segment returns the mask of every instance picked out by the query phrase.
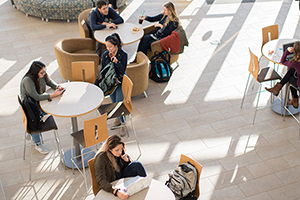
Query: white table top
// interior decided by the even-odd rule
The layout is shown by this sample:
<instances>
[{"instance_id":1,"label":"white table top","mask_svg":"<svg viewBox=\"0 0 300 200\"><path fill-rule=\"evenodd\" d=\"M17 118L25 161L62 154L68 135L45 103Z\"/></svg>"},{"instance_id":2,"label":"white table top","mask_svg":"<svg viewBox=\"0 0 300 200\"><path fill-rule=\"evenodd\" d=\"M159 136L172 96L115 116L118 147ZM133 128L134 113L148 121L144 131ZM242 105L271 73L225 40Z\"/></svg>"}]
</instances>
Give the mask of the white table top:
<instances>
[{"instance_id":1,"label":"white table top","mask_svg":"<svg viewBox=\"0 0 300 200\"><path fill-rule=\"evenodd\" d=\"M175 200L175 197L171 190L166 186L162 183L154 179L152 179L152 181L149 187L129 197L128 200ZM101 189L95 197L94 200L119 200L119 198L114 196L112 193L109 193ZM112 184L114 185L119 184L125 179L122 179L115 181Z\"/></svg>"},{"instance_id":2,"label":"white table top","mask_svg":"<svg viewBox=\"0 0 300 200\"><path fill-rule=\"evenodd\" d=\"M95 39L101 43L105 44L105 38L113 33L118 33L120 37L123 44L124 45L130 44L135 42L139 40L143 37L144 33L143 27L137 24L129 23L124 23L122 24L117 24L118 28L116 29L105 28L105 29L95 31L94 34ZM139 26L140 31L136 33L134 33L130 30L133 28L137 26Z\"/></svg>"},{"instance_id":3,"label":"white table top","mask_svg":"<svg viewBox=\"0 0 300 200\"><path fill-rule=\"evenodd\" d=\"M45 112L58 117L75 117L86 114L93 111L99 107L103 101L104 97L102 90L98 87L92 84L84 82L66 82L68 83L59 84L67 90L60 96L53 98L51 102L47 101L40 101L40 106Z\"/></svg>"},{"instance_id":4,"label":"white table top","mask_svg":"<svg viewBox=\"0 0 300 200\"><path fill-rule=\"evenodd\" d=\"M262 51L263 56L270 61L277 64L281 64L280 61L283 54L282 45L288 43L296 41L299 41L299 39L276 39L268 42L263 46ZM268 52L269 50L274 51L273 54L269 54Z\"/></svg>"}]
</instances>

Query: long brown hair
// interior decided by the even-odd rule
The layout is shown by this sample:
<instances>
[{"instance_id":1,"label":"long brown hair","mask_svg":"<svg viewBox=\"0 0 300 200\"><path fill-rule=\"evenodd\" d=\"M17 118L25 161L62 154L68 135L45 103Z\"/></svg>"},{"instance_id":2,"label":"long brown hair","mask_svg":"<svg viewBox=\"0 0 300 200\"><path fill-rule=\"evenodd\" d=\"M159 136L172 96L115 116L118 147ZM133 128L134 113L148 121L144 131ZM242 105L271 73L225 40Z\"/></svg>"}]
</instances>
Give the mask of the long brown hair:
<instances>
[{"instance_id":1,"label":"long brown hair","mask_svg":"<svg viewBox=\"0 0 300 200\"><path fill-rule=\"evenodd\" d=\"M97 154L99 154L101 152L106 152L107 156L109 159L111 166L118 172L120 171L119 167L116 162L114 156L111 152L111 150L115 148L117 146L121 144L125 147L125 145L123 141L121 141L121 138L117 135L113 135L109 137L108 137L104 144L101 147L98 151Z\"/></svg>"},{"instance_id":2,"label":"long brown hair","mask_svg":"<svg viewBox=\"0 0 300 200\"><path fill-rule=\"evenodd\" d=\"M295 41L293 48L294 46L294 55L291 61L292 62L299 62L300 64L300 43L298 40L296 43Z\"/></svg>"},{"instance_id":3,"label":"long brown hair","mask_svg":"<svg viewBox=\"0 0 300 200\"><path fill-rule=\"evenodd\" d=\"M40 94L42 94L42 92L40 86L39 78L38 73L43 69L41 68L46 67L46 65L40 61L34 61L31 65L29 69L26 74L25 74L23 78L27 76L31 77L36 87L36 91ZM43 76L47 79L47 73Z\"/></svg>"},{"instance_id":4,"label":"long brown hair","mask_svg":"<svg viewBox=\"0 0 300 200\"><path fill-rule=\"evenodd\" d=\"M168 26L167 25L169 22L170 21L174 22L172 23L178 22L178 26L179 28L180 24L179 18L176 12L174 4L171 2L169 2L163 5L165 6L163 7L167 8L170 13L167 17L166 15L163 16L168 18L166 20L164 26Z\"/></svg>"}]
</instances>

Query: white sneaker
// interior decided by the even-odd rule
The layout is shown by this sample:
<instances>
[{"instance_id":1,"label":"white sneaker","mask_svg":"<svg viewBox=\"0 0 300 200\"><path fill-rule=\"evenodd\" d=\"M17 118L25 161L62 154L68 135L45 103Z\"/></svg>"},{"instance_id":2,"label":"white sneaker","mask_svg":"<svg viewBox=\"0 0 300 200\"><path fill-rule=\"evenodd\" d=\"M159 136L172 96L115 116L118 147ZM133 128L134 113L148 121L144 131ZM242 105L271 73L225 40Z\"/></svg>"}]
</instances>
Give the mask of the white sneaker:
<instances>
[{"instance_id":1,"label":"white sneaker","mask_svg":"<svg viewBox=\"0 0 300 200\"><path fill-rule=\"evenodd\" d=\"M120 118L116 118L111 128L111 130L118 128L118 126L122 125L121 124L121 122Z\"/></svg>"},{"instance_id":2,"label":"white sneaker","mask_svg":"<svg viewBox=\"0 0 300 200\"><path fill-rule=\"evenodd\" d=\"M42 154L48 154L49 152L49 150L42 144L41 144L37 146L36 144L35 149L41 153Z\"/></svg>"}]
</instances>

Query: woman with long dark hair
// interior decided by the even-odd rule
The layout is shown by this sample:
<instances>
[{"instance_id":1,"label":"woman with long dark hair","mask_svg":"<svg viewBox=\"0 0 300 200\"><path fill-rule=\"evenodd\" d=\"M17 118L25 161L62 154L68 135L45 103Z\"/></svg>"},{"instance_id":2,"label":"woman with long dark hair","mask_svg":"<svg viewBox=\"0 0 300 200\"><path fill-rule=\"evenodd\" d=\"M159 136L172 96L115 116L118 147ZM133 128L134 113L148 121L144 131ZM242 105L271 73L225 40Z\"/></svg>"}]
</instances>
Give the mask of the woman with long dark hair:
<instances>
[{"instance_id":1,"label":"woman with long dark hair","mask_svg":"<svg viewBox=\"0 0 300 200\"><path fill-rule=\"evenodd\" d=\"M159 40L171 34L171 32L175 30L176 28L180 26L180 23L179 18L176 12L174 4L171 2L167 2L169 3L164 4L163 11L162 13L155 16L153 17L147 16L146 15L144 19L150 22L157 22L158 20L158 23L154 25L156 28L156 30L151 32L150 34L144 36L141 40L139 44L137 52L138 51L142 51L146 56L147 54L147 50L151 48L151 44L155 41Z\"/></svg>"},{"instance_id":2,"label":"woman with long dark hair","mask_svg":"<svg viewBox=\"0 0 300 200\"><path fill-rule=\"evenodd\" d=\"M288 82L295 86L295 87L299 87L300 85L300 42L298 41L296 42L295 42L293 47L289 47L284 53L281 59L281 63L286 66L290 68L288 71L279 83L275 83L277 84L272 88L264 88L268 91L272 93L277 96L284 85ZM287 103L293 106L293 107L298 108L299 104L299 101L297 91L295 88L291 87L292 99L292 100L288 99ZM290 61L286 60L287 55L292 54L290 53L294 53L293 57Z\"/></svg>"},{"instance_id":3,"label":"woman with long dark hair","mask_svg":"<svg viewBox=\"0 0 300 200\"><path fill-rule=\"evenodd\" d=\"M125 73L127 66L128 56L126 52L121 49L122 47L122 43L120 38L118 34L117 33L113 33L113 34L106 37L105 42L107 49L107 51L103 53L102 60L102 66L101 71L108 63L113 62L117 76L118 78L119 76L119 82L120 82L117 86L115 90L110 96L112 103L114 103L119 102L123 100L122 85L123 76ZM123 117L121 117L116 119L113 126L115 127L119 126L125 122ZM124 137L126 133L124 125L122 126L120 130L120 136Z\"/></svg>"},{"instance_id":4,"label":"woman with long dark hair","mask_svg":"<svg viewBox=\"0 0 300 200\"><path fill-rule=\"evenodd\" d=\"M24 76L21 81L20 86L20 95L21 101L23 101L26 95L32 98L37 102L44 100L49 100L53 98L62 94L64 88L60 86L51 79L48 76L46 72L46 68L45 64L39 61L34 61L31 65L28 71ZM45 154L49 153L49 151L41 142L40 137L41 133L36 133L38 134L32 134L31 136L35 144L35 149L40 152L40 153ZM52 94L45 93L46 87L46 85L50 86L51 88L55 90ZM41 110L42 115L46 115L46 113ZM30 137L29 134L28 137Z\"/></svg>"},{"instance_id":5,"label":"woman with long dark hair","mask_svg":"<svg viewBox=\"0 0 300 200\"><path fill-rule=\"evenodd\" d=\"M114 187L111 183L112 182L121 178L133 177L138 175L144 177L146 176L146 172L143 165L138 161L131 161L130 156L126 153L125 148L125 144L121 140L121 138L117 135L113 135L108 138L96 154L94 163L95 167L95 174L98 185L100 190L102 189L113 194L121 199L127 199L128 195L123 191L121 191Z\"/></svg>"}]
</instances>

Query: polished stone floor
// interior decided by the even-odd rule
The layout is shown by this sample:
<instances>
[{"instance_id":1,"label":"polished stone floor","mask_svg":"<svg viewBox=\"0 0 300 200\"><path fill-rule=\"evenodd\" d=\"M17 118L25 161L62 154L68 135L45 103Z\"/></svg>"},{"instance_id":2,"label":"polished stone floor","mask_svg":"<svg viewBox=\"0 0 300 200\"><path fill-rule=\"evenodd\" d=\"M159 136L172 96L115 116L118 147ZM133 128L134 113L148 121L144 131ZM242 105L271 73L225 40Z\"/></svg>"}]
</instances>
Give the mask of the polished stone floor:
<instances>
[{"instance_id":1,"label":"polished stone floor","mask_svg":"<svg viewBox=\"0 0 300 200\"><path fill-rule=\"evenodd\" d=\"M201 187L201 200L268 199L292 200L300 198L300 153L299 124L291 117L287 117L285 121L269 107L270 95L266 92L261 95L260 107L265 107L258 111L255 124L252 123L257 95L247 96L243 108L239 108L248 76L249 48L260 57L261 39L261 31L263 27L275 24L279 25L280 38L300 38L298 1L289 0L174 0L178 14L189 39L189 45L179 59L180 67L175 70L169 83L156 83L150 80L146 99L141 95L133 98L133 120L142 149L143 154L140 160L145 166L148 173L153 173L155 179L165 183L168 177L167 173L177 165L181 154L185 154L193 158L203 165L200 183ZM29 167L28 160L29 146L26 152L26 160L22 160L24 128L17 100L20 80L34 60L42 60L48 67L48 73L57 83L66 82L60 75L53 48L54 42L62 38L80 37L77 21L53 21L45 22L38 18L29 16L15 9L8 0L0 0L0 147L0 177L7 199L93 199L90 176L87 169L89 192L85 190L83 178L77 170L73 176L71 169L64 169L57 158L54 162L43 162L33 166L32 182L28 180ZM121 14L127 22L137 23L139 15L145 10L145 15L154 15L161 12L164 1L156 0L131 0L122 10ZM71 122L69 118L61 118L55 117L64 151L70 150ZM96 111L78 118L81 129L85 120L97 116ZM133 158L137 156L136 144L128 144L128 152ZM34 151L34 160L48 157ZM45 143L52 153L56 150L54 143ZM125 142L133 140L133 133L130 129L130 137L124 137ZM125 50L134 51L133 47L128 46ZM52 137L52 134L44 134L45 138ZM216 40L220 41L218 45L211 44ZM108 134L119 133L115 129ZM253 90L258 91L257 82ZM4 199L1 190L0 199ZM263 59L263 64L270 64ZM278 69L284 71L284 66ZM251 88L247 93L252 93Z\"/></svg>"}]
</instances>

